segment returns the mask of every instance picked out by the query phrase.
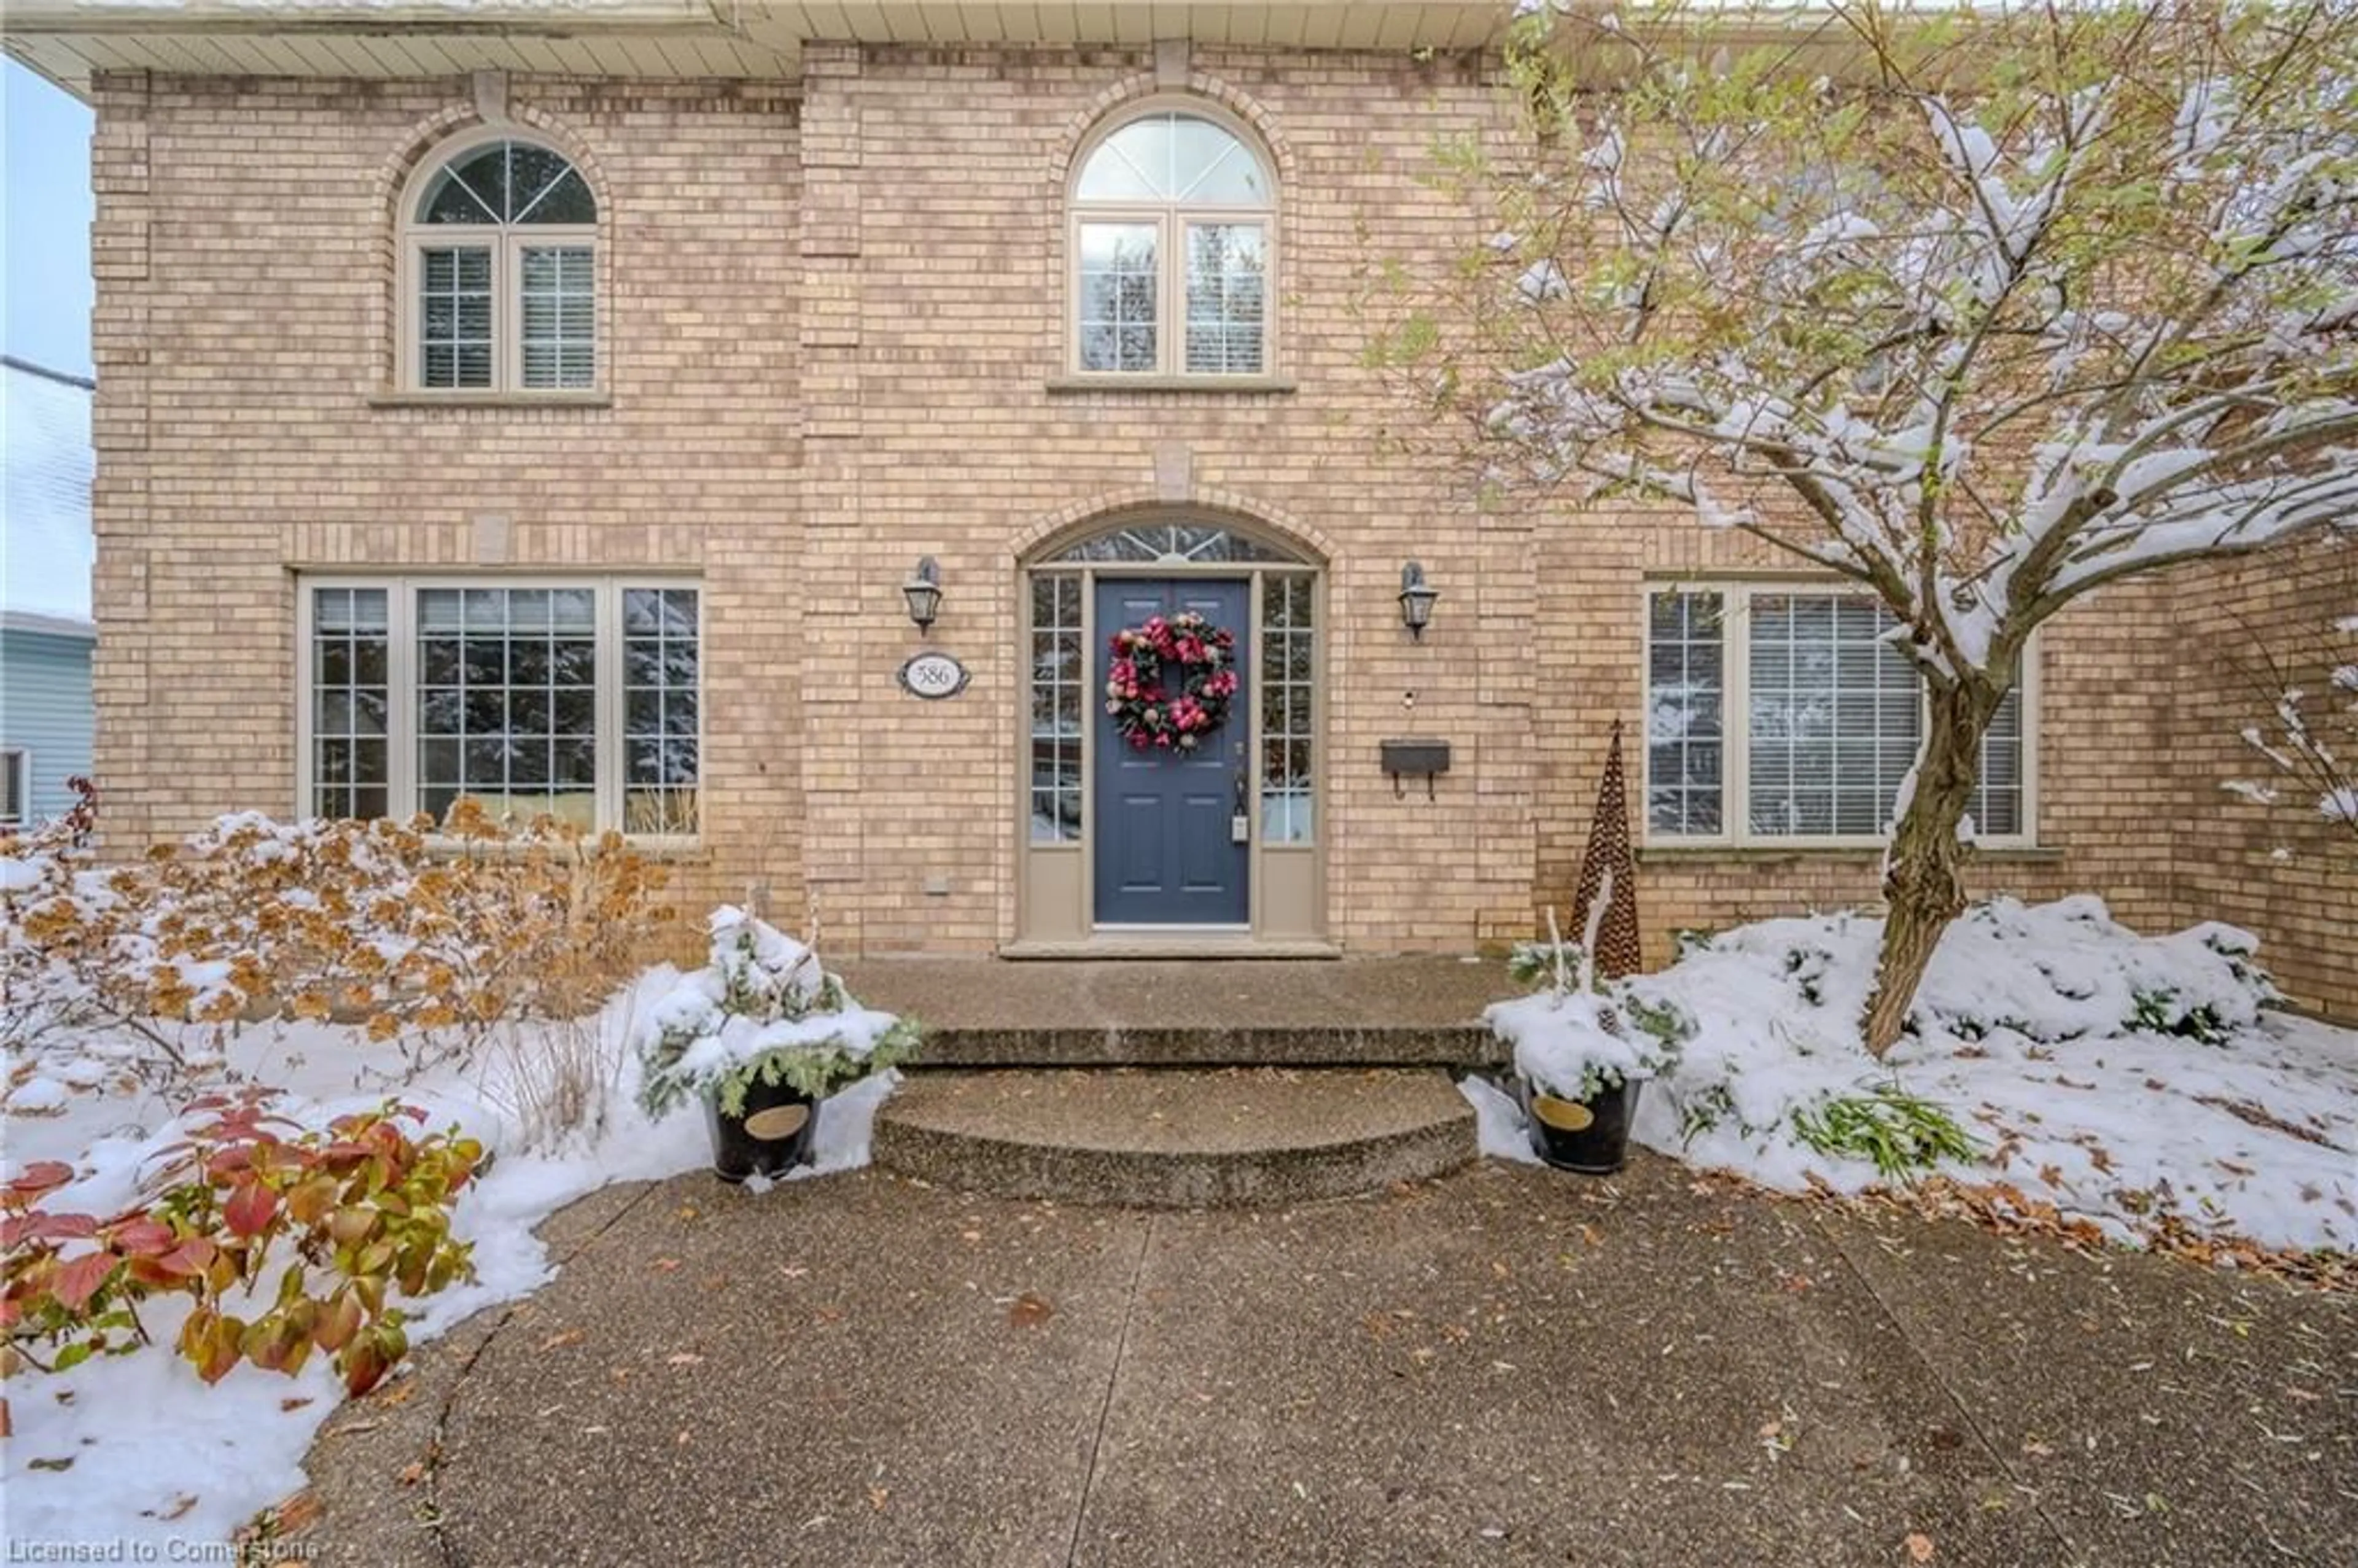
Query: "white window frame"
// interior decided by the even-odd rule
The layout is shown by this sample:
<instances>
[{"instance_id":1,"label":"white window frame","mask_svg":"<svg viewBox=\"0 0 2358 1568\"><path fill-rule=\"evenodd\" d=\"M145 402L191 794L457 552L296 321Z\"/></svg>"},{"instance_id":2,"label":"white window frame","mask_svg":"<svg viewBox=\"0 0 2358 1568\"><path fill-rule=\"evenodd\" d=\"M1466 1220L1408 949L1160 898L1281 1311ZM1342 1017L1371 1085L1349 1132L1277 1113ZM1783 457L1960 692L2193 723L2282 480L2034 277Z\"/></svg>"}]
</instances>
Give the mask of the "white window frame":
<instances>
[{"instance_id":1,"label":"white window frame","mask_svg":"<svg viewBox=\"0 0 2358 1568\"><path fill-rule=\"evenodd\" d=\"M5 811L5 792L0 792L0 831L22 832L34 825L35 817L31 798L32 780L32 752L27 747L0 747L0 769L13 776L18 810L12 816Z\"/></svg>"},{"instance_id":2,"label":"white window frame","mask_svg":"<svg viewBox=\"0 0 2358 1568\"><path fill-rule=\"evenodd\" d=\"M387 593L388 637L387 800L389 816L404 821L418 811L416 605L420 590L441 589L591 589L595 595L596 748L595 831L622 830L625 785L622 592L629 589L697 589L698 832L694 834L627 834L633 843L652 848L695 849L701 841L707 799L708 592L701 575L667 570L612 574L303 574L297 577L297 741L295 809L298 819L315 816L313 774L315 591L341 589L382 589Z\"/></svg>"},{"instance_id":3,"label":"white window frame","mask_svg":"<svg viewBox=\"0 0 2358 1568\"><path fill-rule=\"evenodd\" d=\"M402 394L425 397L564 400L602 395L608 384L610 283L600 233L607 222L607 205L596 193L599 218L591 224L425 223L418 219L418 204L432 180L447 167L495 142L525 142L565 158L587 186L583 165L569 150L542 137L503 127L490 128L438 145L405 183L396 214L399 232L397 372ZM531 248L588 248L592 276L592 378L587 386L528 386L523 384L523 251ZM488 386L430 386L424 384L421 342L422 310L419 294L427 251L471 248L491 250L492 378Z\"/></svg>"},{"instance_id":4,"label":"white window frame","mask_svg":"<svg viewBox=\"0 0 2358 1568\"><path fill-rule=\"evenodd\" d=\"M1641 587L1639 607L1641 644L1639 711L1635 729L1639 740L1639 795L1641 843L1654 848L1803 850L1882 849L1889 842L1888 834L1769 835L1749 828L1750 600L1754 594L1836 597L1879 603L1875 595L1839 581L1816 579L1648 579ZM1650 738L1653 598L1663 593L1715 594L1722 598L1722 701L1721 832L1714 835L1670 834L1652 827ZM2010 835L1977 834L1975 843L1987 849L2021 849L2036 848L2039 818L2039 736L2040 725L2040 639L2035 634L2024 653L2017 678L2021 716L2021 830ZM1924 724L1929 725L1929 697L1921 699Z\"/></svg>"},{"instance_id":5,"label":"white window frame","mask_svg":"<svg viewBox=\"0 0 2358 1568\"><path fill-rule=\"evenodd\" d=\"M1195 99L1147 99L1098 126L1074 157L1066 192L1065 362L1071 374L1097 383L1188 381L1212 386L1275 376L1277 370L1281 197L1273 161L1255 133L1230 115ZM1135 121L1170 114L1197 118L1234 135L1269 178L1272 195L1266 206L1186 202L1090 201L1076 194L1085 166L1108 139ZM1264 266L1260 369L1249 372L1194 372L1186 369L1185 232L1193 225L1257 226L1262 232ZM1086 368L1081 358L1082 261L1081 236L1084 223L1152 224L1157 234L1156 364L1148 372Z\"/></svg>"}]
</instances>

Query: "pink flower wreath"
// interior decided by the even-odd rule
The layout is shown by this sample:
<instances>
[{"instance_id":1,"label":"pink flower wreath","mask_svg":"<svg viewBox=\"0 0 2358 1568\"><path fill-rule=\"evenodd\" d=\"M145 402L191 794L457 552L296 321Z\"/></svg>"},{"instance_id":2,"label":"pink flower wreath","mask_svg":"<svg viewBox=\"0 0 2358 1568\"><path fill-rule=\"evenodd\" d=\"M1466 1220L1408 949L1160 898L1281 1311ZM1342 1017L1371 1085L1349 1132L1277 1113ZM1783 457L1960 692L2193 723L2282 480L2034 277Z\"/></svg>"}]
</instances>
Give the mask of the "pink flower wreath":
<instances>
[{"instance_id":1,"label":"pink flower wreath","mask_svg":"<svg viewBox=\"0 0 2358 1568\"><path fill-rule=\"evenodd\" d=\"M1193 750L1222 723L1239 682L1231 664L1236 638L1230 631L1216 628L1202 615L1190 611L1169 617L1152 616L1140 627L1120 631L1109 640L1112 658L1106 685L1106 710L1131 749Z\"/></svg>"}]
</instances>

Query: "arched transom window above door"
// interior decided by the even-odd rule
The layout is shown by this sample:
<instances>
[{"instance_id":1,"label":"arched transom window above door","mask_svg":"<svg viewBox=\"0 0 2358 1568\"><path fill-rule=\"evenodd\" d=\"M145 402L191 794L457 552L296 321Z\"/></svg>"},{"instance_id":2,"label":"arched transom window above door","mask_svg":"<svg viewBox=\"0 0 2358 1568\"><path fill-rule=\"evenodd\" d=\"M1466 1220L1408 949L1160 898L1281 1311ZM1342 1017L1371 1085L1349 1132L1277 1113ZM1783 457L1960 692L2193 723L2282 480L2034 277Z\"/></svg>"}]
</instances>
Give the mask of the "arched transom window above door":
<instances>
[{"instance_id":1,"label":"arched transom window above door","mask_svg":"<svg viewBox=\"0 0 2358 1568\"><path fill-rule=\"evenodd\" d=\"M1275 187L1268 162L1238 132L1204 114L1163 107L1135 114L1099 135L1079 159L1071 192L1072 346L1075 368L1086 375L1257 376L1271 371Z\"/></svg>"},{"instance_id":2,"label":"arched transom window above door","mask_svg":"<svg viewBox=\"0 0 2358 1568\"><path fill-rule=\"evenodd\" d=\"M532 140L503 136L469 141L439 156L406 195L403 214L404 367L406 386L423 391L540 393L593 389L599 383L595 199L581 174L563 154Z\"/></svg>"}]
</instances>

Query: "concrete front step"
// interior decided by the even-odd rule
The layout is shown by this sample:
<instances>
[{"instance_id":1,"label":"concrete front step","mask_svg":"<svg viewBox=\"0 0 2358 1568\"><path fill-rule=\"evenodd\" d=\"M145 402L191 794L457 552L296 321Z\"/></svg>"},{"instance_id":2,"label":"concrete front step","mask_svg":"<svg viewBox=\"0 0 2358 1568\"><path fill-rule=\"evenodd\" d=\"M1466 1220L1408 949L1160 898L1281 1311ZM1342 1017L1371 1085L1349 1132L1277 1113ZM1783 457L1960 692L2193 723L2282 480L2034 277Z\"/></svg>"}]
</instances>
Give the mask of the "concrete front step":
<instances>
[{"instance_id":1,"label":"concrete front step","mask_svg":"<svg viewBox=\"0 0 2358 1568\"><path fill-rule=\"evenodd\" d=\"M1296 1068L1473 1067L1494 1065L1505 1059L1505 1049L1488 1028L1477 1024L1375 1025L1071 1025L928 1027L916 1068L1038 1067L1042 1068L1266 1066Z\"/></svg>"},{"instance_id":2,"label":"concrete front step","mask_svg":"<svg viewBox=\"0 0 2358 1568\"><path fill-rule=\"evenodd\" d=\"M1323 961L1095 961L1050 964L948 957L863 958L845 966L845 980L865 1005L917 1018L925 1028L920 1065L944 1067L1476 1066L1500 1061L1499 1047L1479 1021L1486 1004L1518 992L1498 960L1412 956Z\"/></svg>"},{"instance_id":3,"label":"concrete front step","mask_svg":"<svg viewBox=\"0 0 2358 1568\"><path fill-rule=\"evenodd\" d=\"M1001 1195L1145 1207L1211 1207L1293 1204L1345 1196L1443 1173L1472 1161L1477 1151L1473 1111L1446 1075L1437 1070L1236 1068L1219 1071L1105 1069L913 1074L878 1113L873 1153L878 1164L945 1187Z\"/></svg>"}]
</instances>

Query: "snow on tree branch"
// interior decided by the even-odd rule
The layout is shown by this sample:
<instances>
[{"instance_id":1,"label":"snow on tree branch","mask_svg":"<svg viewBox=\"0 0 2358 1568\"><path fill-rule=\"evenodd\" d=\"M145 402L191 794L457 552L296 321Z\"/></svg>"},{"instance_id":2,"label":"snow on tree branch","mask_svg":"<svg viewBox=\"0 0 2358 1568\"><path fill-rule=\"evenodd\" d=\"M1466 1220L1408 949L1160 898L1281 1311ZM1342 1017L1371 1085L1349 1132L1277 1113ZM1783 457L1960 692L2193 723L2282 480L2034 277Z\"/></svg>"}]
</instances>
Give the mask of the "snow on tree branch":
<instances>
[{"instance_id":1,"label":"snow on tree branch","mask_svg":"<svg viewBox=\"0 0 2358 1568\"><path fill-rule=\"evenodd\" d=\"M1744 529L1874 589L1909 628L1909 647L1931 678L2009 682L2029 632L2081 593L2129 574L2266 546L2358 512L2358 9L2331 2L2205 8L2148 4L1926 19L1864 5L1753 16L1740 36L1775 41L1732 57L1729 14L1656 7L1595 20L1533 5L1509 57L1529 135L1455 160L1491 234L1449 276L1408 291L1378 358L1402 370L1496 492L1644 493L1690 507L1705 525Z\"/></svg>"}]
</instances>

